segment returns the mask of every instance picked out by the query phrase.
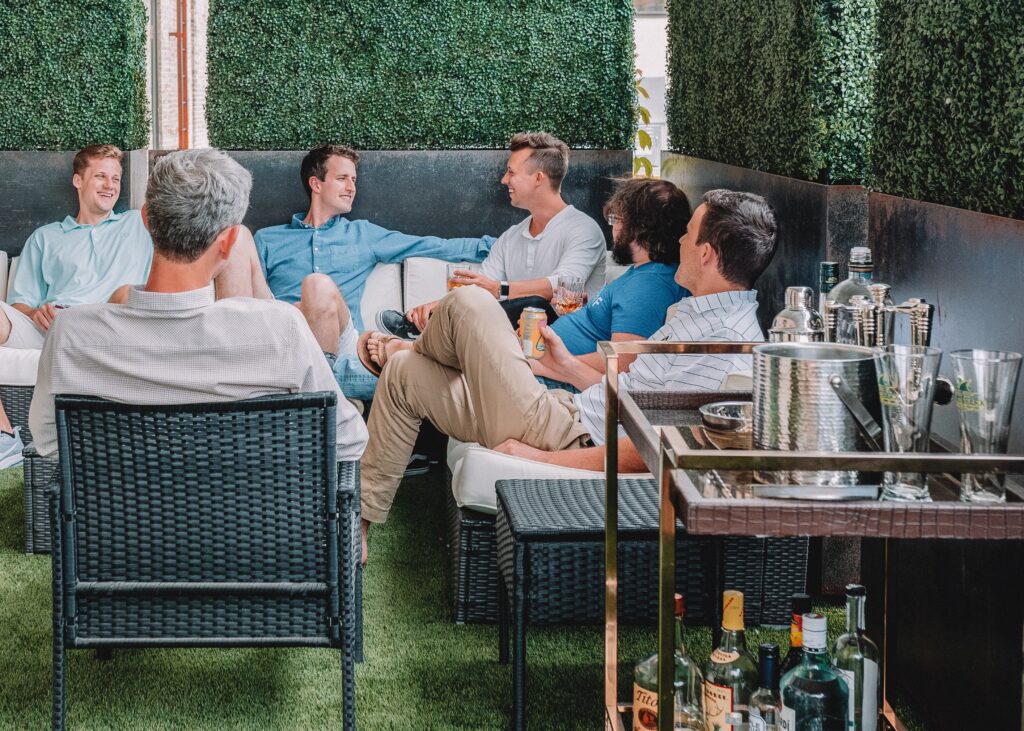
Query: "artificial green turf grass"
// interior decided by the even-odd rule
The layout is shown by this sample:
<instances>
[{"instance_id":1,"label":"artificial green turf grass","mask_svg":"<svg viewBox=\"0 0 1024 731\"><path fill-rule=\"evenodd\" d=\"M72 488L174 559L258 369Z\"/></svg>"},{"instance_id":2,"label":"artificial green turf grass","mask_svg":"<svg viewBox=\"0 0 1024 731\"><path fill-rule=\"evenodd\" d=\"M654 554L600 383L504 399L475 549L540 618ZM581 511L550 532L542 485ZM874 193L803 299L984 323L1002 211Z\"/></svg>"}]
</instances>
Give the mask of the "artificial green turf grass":
<instances>
[{"instance_id":1,"label":"artificial green turf grass","mask_svg":"<svg viewBox=\"0 0 1024 731\"><path fill-rule=\"evenodd\" d=\"M497 664L497 627L452 624L444 547L443 477L436 473L404 482L388 524L372 529L364 595L366 661L357 666L357 717L361 729L496 729L508 727L511 704L511 667ZM307 729L339 727L341 718L339 652L321 649L157 650L115 651L112 661L98 662L91 651L68 652L68 720L71 728L180 729L262 728ZM51 597L49 556L24 556L21 468L0 472L0 626L4 629L0 657L5 657L0 678L0 728L42 728L48 726L51 697ZM602 726L603 633L599 626L579 628L530 628L527 635L529 727L539 729L593 729ZM629 627L620 633L620 699L629 698L632 664L653 650L656 640L653 629ZM710 632L705 628L688 629L688 648L693 659L702 665L710 653ZM746 640L755 656L758 642L770 640L787 647L788 632L750 629ZM842 608L826 608L832 637L843 630Z\"/></svg>"}]
</instances>

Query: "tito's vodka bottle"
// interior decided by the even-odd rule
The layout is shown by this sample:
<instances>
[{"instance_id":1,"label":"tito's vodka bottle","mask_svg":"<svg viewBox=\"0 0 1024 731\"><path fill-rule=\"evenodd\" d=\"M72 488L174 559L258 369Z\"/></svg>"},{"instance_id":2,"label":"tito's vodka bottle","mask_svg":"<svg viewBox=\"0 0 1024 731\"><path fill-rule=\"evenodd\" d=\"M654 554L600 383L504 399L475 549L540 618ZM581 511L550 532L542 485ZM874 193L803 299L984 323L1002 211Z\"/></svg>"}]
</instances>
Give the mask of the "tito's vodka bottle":
<instances>
[{"instance_id":1,"label":"tito's vodka bottle","mask_svg":"<svg viewBox=\"0 0 1024 731\"><path fill-rule=\"evenodd\" d=\"M723 596L722 636L719 647L713 651L706 665L703 700L706 728L718 731L732 731L732 725L726 722L726 715L738 710L746 716L749 711L750 696L758 685L758 672L753 657L746 648L744 628L743 595L740 591L726 590Z\"/></svg>"},{"instance_id":2,"label":"tito's vodka bottle","mask_svg":"<svg viewBox=\"0 0 1024 731\"><path fill-rule=\"evenodd\" d=\"M856 731L876 731L878 723L879 669L879 650L873 641L864 633L865 623L864 615L866 596L866 589L857 583L846 586L847 600L847 632L839 637L833 649L833 665L843 676L849 688L849 713L850 727Z\"/></svg>"},{"instance_id":3,"label":"tito's vodka bottle","mask_svg":"<svg viewBox=\"0 0 1024 731\"><path fill-rule=\"evenodd\" d=\"M848 690L845 682L831 666L826 645L827 623L825 617L815 612L803 615L803 634L804 656L801 664L782 677L781 684L782 708L779 731L846 731L848 720Z\"/></svg>"},{"instance_id":4,"label":"tito's vodka bottle","mask_svg":"<svg viewBox=\"0 0 1024 731\"><path fill-rule=\"evenodd\" d=\"M705 731L701 707L702 685L703 681L699 667L692 661L686 652L684 638L684 599L678 592L675 596L674 708L674 731ZM658 656L656 652L636 665L634 672L633 713L633 731L649 731L657 728L658 699L657 695L658 677Z\"/></svg>"},{"instance_id":5,"label":"tito's vodka bottle","mask_svg":"<svg viewBox=\"0 0 1024 731\"><path fill-rule=\"evenodd\" d=\"M853 247L850 253L848 278L840 282L827 293L827 299L839 305L849 305L854 296L864 296L868 302L872 301L870 286L872 282L874 268L871 250L866 247ZM851 311L841 307L836 314L836 329L835 342L847 344L857 344L857 333ZM827 317L827 312L821 314Z\"/></svg>"}]
</instances>

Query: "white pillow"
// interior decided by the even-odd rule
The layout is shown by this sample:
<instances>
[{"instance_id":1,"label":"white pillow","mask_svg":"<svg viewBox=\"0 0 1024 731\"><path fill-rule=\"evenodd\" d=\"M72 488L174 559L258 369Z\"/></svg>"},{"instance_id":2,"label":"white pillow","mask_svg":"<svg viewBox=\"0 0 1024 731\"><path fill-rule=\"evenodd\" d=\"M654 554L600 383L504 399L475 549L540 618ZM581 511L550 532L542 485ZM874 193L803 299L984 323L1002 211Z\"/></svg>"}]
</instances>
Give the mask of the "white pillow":
<instances>
[{"instance_id":1,"label":"white pillow","mask_svg":"<svg viewBox=\"0 0 1024 731\"><path fill-rule=\"evenodd\" d=\"M401 264L390 264L378 263L373 270L367 280L360 306L364 327L368 330L376 330L375 317L378 312L388 309L402 310L403 303L401 289Z\"/></svg>"},{"instance_id":2,"label":"white pillow","mask_svg":"<svg viewBox=\"0 0 1024 731\"><path fill-rule=\"evenodd\" d=\"M448 439L448 464L452 474L452 490L456 503L461 507L489 514L497 514L495 481L510 479L605 479L605 471L592 471L551 465L492 451L474 443L464 443L454 439ZM650 478L650 474L630 474L629 478Z\"/></svg>"},{"instance_id":3,"label":"white pillow","mask_svg":"<svg viewBox=\"0 0 1024 731\"><path fill-rule=\"evenodd\" d=\"M404 311L408 311L414 307L440 299L445 296L447 292L446 269L448 262L436 258L420 257L410 257L404 261L403 273Z\"/></svg>"}]
</instances>

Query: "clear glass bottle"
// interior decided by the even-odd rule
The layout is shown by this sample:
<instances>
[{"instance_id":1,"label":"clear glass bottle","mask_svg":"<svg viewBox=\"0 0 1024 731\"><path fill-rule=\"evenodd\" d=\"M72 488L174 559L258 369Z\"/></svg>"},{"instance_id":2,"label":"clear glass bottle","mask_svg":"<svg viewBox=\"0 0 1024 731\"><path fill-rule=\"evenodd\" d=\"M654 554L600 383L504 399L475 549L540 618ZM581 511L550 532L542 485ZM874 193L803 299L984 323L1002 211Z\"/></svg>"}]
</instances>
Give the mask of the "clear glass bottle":
<instances>
[{"instance_id":1,"label":"clear glass bottle","mask_svg":"<svg viewBox=\"0 0 1024 731\"><path fill-rule=\"evenodd\" d=\"M803 614L812 611L811 597L804 593L793 593L791 597L791 610L790 647L781 667L780 675L784 675L802 662L803 653L802 630L801 632Z\"/></svg>"},{"instance_id":2,"label":"clear glass bottle","mask_svg":"<svg viewBox=\"0 0 1024 731\"><path fill-rule=\"evenodd\" d=\"M732 731L733 725L726 722L726 714L738 711L748 718L750 697L758 684L758 672L754 659L746 647L744 627L743 595L740 591L728 590L723 593L722 635L719 646L713 651L705 668L703 706L707 728L719 731Z\"/></svg>"},{"instance_id":3,"label":"clear glass bottle","mask_svg":"<svg viewBox=\"0 0 1024 731\"><path fill-rule=\"evenodd\" d=\"M779 647L774 643L761 643L759 647L759 664L760 686L751 697L750 704L750 731L778 731L778 720L781 710L781 699L779 693Z\"/></svg>"},{"instance_id":4,"label":"clear glass bottle","mask_svg":"<svg viewBox=\"0 0 1024 731\"><path fill-rule=\"evenodd\" d=\"M851 584L846 587L847 603L847 631L837 639L833 649L833 665L842 675L849 689L849 713L850 727L856 731L876 731L878 726L880 678L879 667L880 654L877 646L865 633L865 614L866 588L857 584Z\"/></svg>"},{"instance_id":5,"label":"clear glass bottle","mask_svg":"<svg viewBox=\"0 0 1024 731\"><path fill-rule=\"evenodd\" d=\"M704 731L704 722L701 710L703 677L699 668L691 659L685 649L684 626L685 603L682 595L677 593L675 597L675 632L674 731ZM649 731L657 728L658 699L657 695L658 677L658 656L657 652L636 664L634 671L633 704L633 731Z\"/></svg>"},{"instance_id":6,"label":"clear glass bottle","mask_svg":"<svg viewBox=\"0 0 1024 731\"><path fill-rule=\"evenodd\" d=\"M827 646L827 622L825 617L816 613L808 613L803 616L802 628L804 652L803 662L784 676L780 683L783 708L780 716L779 731L846 731L848 723L848 690L845 682L837 671L830 664Z\"/></svg>"},{"instance_id":7,"label":"clear glass bottle","mask_svg":"<svg viewBox=\"0 0 1024 731\"><path fill-rule=\"evenodd\" d=\"M849 305L853 296L863 296L870 302L872 298L869 287L872 283L874 267L871 250L866 247L853 247L850 252L848 278L835 285L827 294L827 299L840 305ZM857 344L857 333L851 313L845 309L840 309L836 314L835 343Z\"/></svg>"}]
</instances>

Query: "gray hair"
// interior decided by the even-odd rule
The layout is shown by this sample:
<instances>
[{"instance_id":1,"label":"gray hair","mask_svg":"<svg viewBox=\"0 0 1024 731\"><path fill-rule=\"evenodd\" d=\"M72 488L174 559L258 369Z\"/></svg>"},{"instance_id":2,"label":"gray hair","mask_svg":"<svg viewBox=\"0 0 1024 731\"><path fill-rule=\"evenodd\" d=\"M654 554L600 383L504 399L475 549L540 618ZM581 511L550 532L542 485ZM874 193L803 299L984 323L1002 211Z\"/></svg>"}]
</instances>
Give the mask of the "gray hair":
<instances>
[{"instance_id":1,"label":"gray hair","mask_svg":"<svg viewBox=\"0 0 1024 731\"><path fill-rule=\"evenodd\" d=\"M179 262L194 262L207 250L218 235L230 227L241 223L248 206L252 180L251 173L222 151L214 149L195 149L171 152L155 163L149 178L146 194L147 219L155 250L168 259Z\"/></svg>"}]
</instances>

